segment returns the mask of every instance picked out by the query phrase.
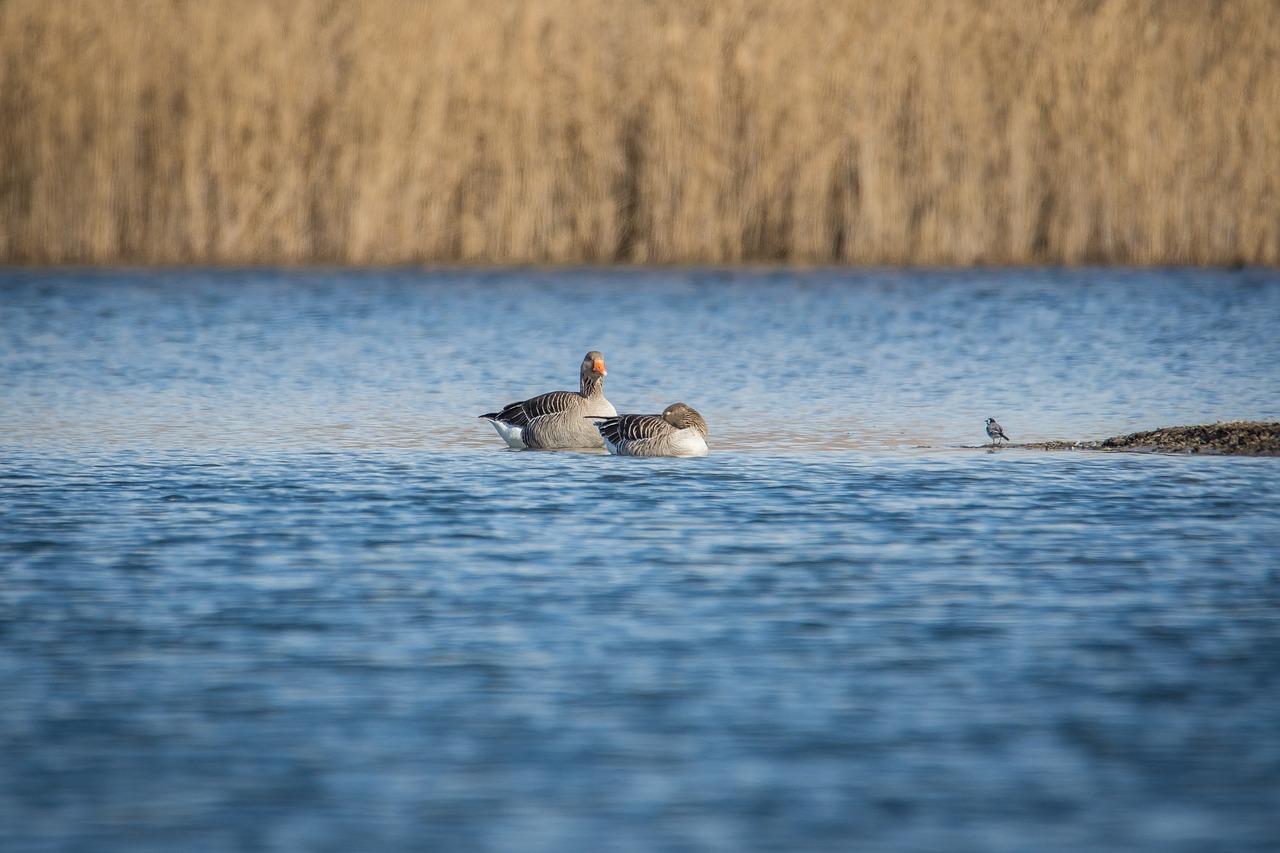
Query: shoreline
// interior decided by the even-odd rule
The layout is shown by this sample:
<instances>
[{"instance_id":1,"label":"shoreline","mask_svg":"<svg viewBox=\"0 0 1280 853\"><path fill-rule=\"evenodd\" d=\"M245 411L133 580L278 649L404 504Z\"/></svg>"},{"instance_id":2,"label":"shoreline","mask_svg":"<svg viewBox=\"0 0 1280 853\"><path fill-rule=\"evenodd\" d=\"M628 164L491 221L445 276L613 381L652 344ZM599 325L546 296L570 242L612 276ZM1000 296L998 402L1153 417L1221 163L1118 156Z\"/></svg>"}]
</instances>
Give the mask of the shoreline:
<instances>
[{"instance_id":1,"label":"shoreline","mask_svg":"<svg viewBox=\"0 0 1280 853\"><path fill-rule=\"evenodd\" d=\"M1065 441L1007 444L1002 446L1033 450L1060 451L1086 450L1110 452L1211 455L1218 456L1280 456L1280 422L1237 421L1209 424L1165 427L1097 440Z\"/></svg>"}]
</instances>

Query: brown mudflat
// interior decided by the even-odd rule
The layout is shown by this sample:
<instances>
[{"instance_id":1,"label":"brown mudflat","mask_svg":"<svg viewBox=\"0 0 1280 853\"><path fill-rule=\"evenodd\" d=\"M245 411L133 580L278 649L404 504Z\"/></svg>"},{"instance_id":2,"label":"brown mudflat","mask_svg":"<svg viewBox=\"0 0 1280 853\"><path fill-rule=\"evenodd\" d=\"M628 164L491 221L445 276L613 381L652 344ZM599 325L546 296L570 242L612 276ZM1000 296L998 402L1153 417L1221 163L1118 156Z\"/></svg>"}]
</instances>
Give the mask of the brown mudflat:
<instances>
[{"instance_id":1,"label":"brown mudflat","mask_svg":"<svg viewBox=\"0 0 1280 853\"><path fill-rule=\"evenodd\" d=\"M1280 422L1219 422L1212 424L1170 427L1109 438L1101 441L1064 442L1060 441L1014 445L1022 448L1053 450L1091 450L1172 453L1193 453L1211 455L1280 456Z\"/></svg>"}]
</instances>

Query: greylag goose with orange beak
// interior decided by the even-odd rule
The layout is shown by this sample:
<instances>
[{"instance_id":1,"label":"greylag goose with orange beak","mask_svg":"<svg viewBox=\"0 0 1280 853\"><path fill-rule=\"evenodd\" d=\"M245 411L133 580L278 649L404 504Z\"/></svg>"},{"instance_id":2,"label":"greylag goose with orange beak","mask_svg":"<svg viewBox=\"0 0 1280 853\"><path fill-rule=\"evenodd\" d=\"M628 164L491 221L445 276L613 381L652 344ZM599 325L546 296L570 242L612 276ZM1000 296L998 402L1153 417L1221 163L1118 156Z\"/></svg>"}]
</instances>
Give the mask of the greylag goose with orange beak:
<instances>
[{"instance_id":1,"label":"greylag goose with orange beak","mask_svg":"<svg viewBox=\"0 0 1280 853\"><path fill-rule=\"evenodd\" d=\"M678 457L706 456L709 451L706 442L707 424L700 414L686 403L673 403L660 414L626 414L595 421L595 424L610 454L625 456Z\"/></svg>"},{"instance_id":2,"label":"greylag goose with orange beak","mask_svg":"<svg viewBox=\"0 0 1280 853\"><path fill-rule=\"evenodd\" d=\"M603 440L599 432L587 418L608 418L616 415L616 410L603 395L603 379L607 374L603 354L591 350L583 359L580 371L580 392L554 391L510 404L500 411L478 416L491 422L498 433L512 449L582 449L603 447Z\"/></svg>"}]
</instances>

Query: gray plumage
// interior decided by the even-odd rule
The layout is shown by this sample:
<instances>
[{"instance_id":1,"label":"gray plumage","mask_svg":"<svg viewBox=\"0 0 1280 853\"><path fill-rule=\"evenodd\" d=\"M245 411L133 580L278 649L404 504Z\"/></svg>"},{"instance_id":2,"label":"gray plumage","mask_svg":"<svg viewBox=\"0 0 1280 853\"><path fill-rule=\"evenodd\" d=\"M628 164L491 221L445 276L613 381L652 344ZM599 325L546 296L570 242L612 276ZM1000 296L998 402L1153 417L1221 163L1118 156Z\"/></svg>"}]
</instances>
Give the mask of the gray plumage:
<instances>
[{"instance_id":1,"label":"gray plumage","mask_svg":"<svg viewBox=\"0 0 1280 853\"><path fill-rule=\"evenodd\" d=\"M598 432L584 417L613 417L617 412L603 394L603 377L607 375L603 354L592 350L584 357L580 369L580 392L554 391L509 404L500 411L478 416L491 422L500 436L514 449L573 449L596 448L603 446L603 441Z\"/></svg>"},{"instance_id":2,"label":"gray plumage","mask_svg":"<svg viewBox=\"0 0 1280 853\"><path fill-rule=\"evenodd\" d=\"M1009 439L1003 430L1000 424L996 422L994 418L988 417L986 420L986 432L994 444L998 444L1000 440L1008 441Z\"/></svg>"},{"instance_id":3,"label":"gray plumage","mask_svg":"<svg viewBox=\"0 0 1280 853\"><path fill-rule=\"evenodd\" d=\"M610 454L626 456L658 456L673 457L706 456L708 451L706 443L707 424L698 412L685 403L673 403L660 414L627 414L596 421L596 426Z\"/></svg>"}]
</instances>

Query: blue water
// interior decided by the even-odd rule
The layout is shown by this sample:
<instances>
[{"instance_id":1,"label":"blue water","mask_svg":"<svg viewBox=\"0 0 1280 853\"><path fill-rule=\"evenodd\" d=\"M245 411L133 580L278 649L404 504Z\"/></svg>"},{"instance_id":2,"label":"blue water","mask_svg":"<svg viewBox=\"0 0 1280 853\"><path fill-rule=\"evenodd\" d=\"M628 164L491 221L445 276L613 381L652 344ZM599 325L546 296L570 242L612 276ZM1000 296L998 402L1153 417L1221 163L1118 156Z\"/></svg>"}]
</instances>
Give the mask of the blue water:
<instances>
[{"instance_id":1,"label":"blue water","mask_svg":"<svg viewBox=\"0 0 1280 853\"><path fill-rule=\"evenodd\" d=\"M684 271L105 272L0 270L0 848L6 851L421 850L1274 851L1280 844L1280 459L982 450L984 417L996 416L1015 441L1100 438L1144 428L1227 419L1280 420L1280 274L1273 271L688 272ZM532 393L573 386L581 354L595 347L607 355L606 393L620 411L653 411L683 399L707 417L711 456L692 460L620 459L597 454L509 452L478 414Z\"/></svg>"}]
</instances>

